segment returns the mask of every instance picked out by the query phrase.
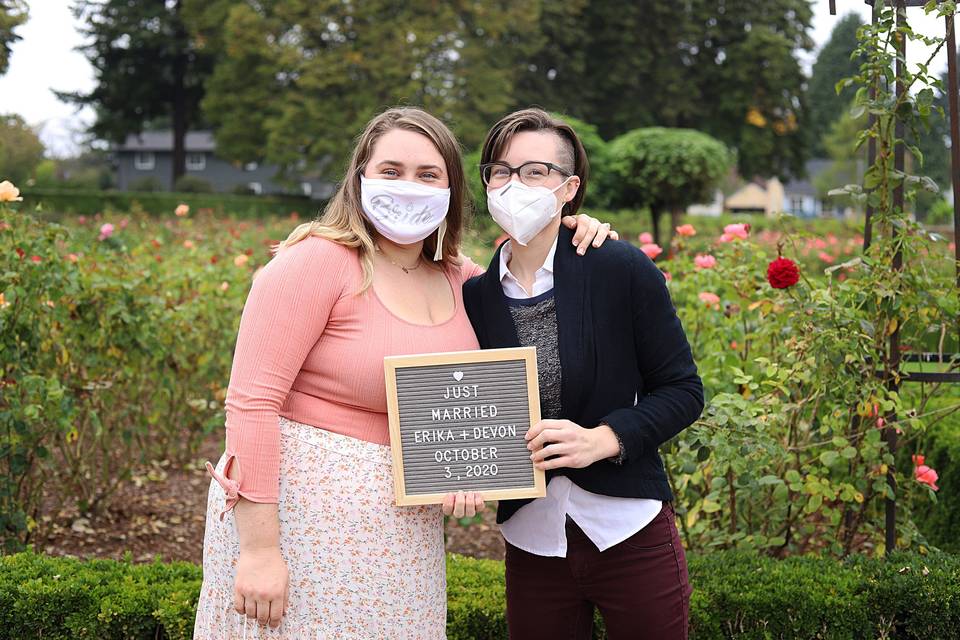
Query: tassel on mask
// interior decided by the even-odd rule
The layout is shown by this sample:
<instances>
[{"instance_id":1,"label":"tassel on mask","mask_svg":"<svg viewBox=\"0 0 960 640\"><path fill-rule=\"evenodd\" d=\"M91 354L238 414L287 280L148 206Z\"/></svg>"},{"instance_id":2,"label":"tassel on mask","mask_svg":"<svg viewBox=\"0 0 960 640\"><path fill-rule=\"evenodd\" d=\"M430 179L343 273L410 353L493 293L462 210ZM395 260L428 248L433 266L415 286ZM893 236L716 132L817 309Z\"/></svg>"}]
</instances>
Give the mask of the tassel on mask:
<instances>
[{"instance_id":1,"label":"tassel on mask","mask_svg":"<svg viewBox=\"0 0 960 640\"><path fill-rule=\"evenodd\" d=\"M440 261L443 257L443 242L445 233L447 229L447 224L445 218L441 223L437 231L437 243L433 259L435 261Z\"/></svg>"}]
</instances>

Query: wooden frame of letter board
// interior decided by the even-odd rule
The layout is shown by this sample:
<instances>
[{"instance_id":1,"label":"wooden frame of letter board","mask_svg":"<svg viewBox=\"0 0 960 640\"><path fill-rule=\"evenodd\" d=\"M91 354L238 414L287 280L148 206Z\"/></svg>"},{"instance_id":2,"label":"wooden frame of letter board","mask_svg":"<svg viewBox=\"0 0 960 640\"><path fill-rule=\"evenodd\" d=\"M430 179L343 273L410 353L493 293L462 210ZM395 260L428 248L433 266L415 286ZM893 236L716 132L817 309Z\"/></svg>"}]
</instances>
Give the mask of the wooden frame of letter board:
<instances>
[{"instance_id":1,"label":"wooden frame of letter board","mask_svg":"<svg viewBox=\"0 0 960 640\"><path fill-rule=\"evenodd\" d=\"M396 374L396 369L437 365L449 365L518 360L525 360L527 383L530 426L540 421L541 413L536 352L534 347L510 348L400 356L389 356L384 358L388 413L391 448L394 466L394 481L397 506L409 506L441 503L446 493L407 495L405 487ZM515 499L544 497L546 493L545 473L533 466L534 482L532 486L509 489L498 489L481 492L485 500Z\"/></svg>"}]
</instances>

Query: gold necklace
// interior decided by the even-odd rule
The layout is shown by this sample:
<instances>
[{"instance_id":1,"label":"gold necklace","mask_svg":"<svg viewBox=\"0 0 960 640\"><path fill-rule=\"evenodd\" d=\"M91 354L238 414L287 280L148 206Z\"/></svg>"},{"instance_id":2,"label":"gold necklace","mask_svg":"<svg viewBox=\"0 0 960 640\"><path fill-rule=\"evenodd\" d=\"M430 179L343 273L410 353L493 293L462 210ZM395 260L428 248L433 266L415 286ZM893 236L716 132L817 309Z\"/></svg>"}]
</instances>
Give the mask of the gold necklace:
<instances>
[{"instance_id":1,"label":"gold necklace","mask_svg":"<svg viewBox=\"0 0 960 640\"><path fill-rule=\"evenodd\" d=\"M407 267L397 262L392 259L385 253L382 250L378 244L375 244L375 248L377 252L381 254L393 265L403 270L404 273L408 273L419 268L422 264L422 260L421 256L418 256L417 264L412 267Z\"/></svg>"}]
</instances>

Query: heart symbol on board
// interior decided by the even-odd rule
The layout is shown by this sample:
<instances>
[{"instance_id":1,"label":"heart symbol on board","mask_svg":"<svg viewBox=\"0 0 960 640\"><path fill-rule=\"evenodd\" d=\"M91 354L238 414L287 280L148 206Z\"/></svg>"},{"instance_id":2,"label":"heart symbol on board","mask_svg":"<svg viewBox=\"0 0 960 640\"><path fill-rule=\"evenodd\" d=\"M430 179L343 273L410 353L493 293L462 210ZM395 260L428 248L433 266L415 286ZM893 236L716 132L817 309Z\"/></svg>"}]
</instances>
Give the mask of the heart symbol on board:
<instances>
[{"instance_id":1,"label":"heart symbol on board","mask_svg":"<svg viewBox=\"0 0 960 640\"><path fill-rule=\"evenodd\" d=\"M453 378L458 382L462 380L463 376L464 375L462 371L455 371L453 374Z\"/></svg>"}]
</instances>

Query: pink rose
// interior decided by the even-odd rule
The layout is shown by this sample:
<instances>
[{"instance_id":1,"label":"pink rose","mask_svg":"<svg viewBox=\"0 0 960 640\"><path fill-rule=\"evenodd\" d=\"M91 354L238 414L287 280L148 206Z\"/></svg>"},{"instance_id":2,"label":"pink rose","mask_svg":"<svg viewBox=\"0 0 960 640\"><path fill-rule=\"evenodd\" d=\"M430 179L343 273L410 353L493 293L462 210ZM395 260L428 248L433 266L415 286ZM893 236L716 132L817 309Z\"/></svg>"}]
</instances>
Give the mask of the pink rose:
<instances>
[{"instance_id":1,"label":"pink rose","mask_svg":"<svg viewBox=\"0 0 960 640\"><path fill-rule=\"evenodd\" d=\"M923 455L913 455L912 458L915 465L914 474L915 478L919 483L927 485L936 492L939 489L936 483L938 479L938 473L930 467L924 464L925 458Z\"/></svg>"},{"instance_id":2,"label":"pink rose","mask_svg":"<svg viewBox=\"0 0 960 640\"><path fill-rule=\"evenodd\" d=\"M707 254L708 255L699 254L695 257L694 261L696 268L701 269L710 269L716 266L717 262L716 258L714 256Z\"/></svg>"},{"instance_id":3,"label":"pink rose","mask_svg":"<svg viewBox=\"0 0 960 640\"><path fill-rule=\"evenodd\" d=\"M648 232L644 232L639 235L638 239L641 244L653 244L653 239L652 235Z\"/></svg>"},{"instance_id":4,"label":"pink rose","mask_svg":"<svg viewBox=\"0 0 960 640\"><path fill-rule=\"evenodd\" d=\"M652 260L661 254L663 250L659 245L652 243L646 243L639 248Z\"/></svg>"},{"instance_id":5,"label":"pink rose","mask_svg":"<svg viewBox=\"0 0 960 640\"><path fill-rule=\"evenodd\" d=\"M111 237L114 231L114 225L110 223L104 223L100 228L100 233L98 238L101 242L107 238Z\"/></svg>"},{"instance_id":6,"label":"pink rose","mask_svg":"<svg viewBox=\"0 0 960 640\"><path fill-rule=\"evenodd\" d=\"M745 223L735 223L724 226L724 235L730 239L723 241L727 242L736 239L747 239L749 232L749 224Z\"/></svg>"},{"instance_id":7,"label":"pink rose","mask_svg":"<svg viewBox=\"0 0 960 640\"><path fill-rule=\"evenodd\" d=\"M719 296L711 292L704 292L699 293L698 298L708 306L718 307L720 300Z\"/></svg>"},{"instance_id":8,"label":"pink rose","mask_svg":"<svg viewBox=\"0 0 960 640\"><path fill-rule=\"evenodd\" d=\"M685 224L680 226L676 227L676 230L679 235L687 237L696 235L696 231L692 224Z\"/></svg>"},{"instance_id":9,"label":"pink rose","mask_svg":"<svg viewBox=\"0 0 960 640\"><path fill-rule=\"evenodd\" d=\"M189 214L189 206L186 204L179 204L175 209L175 215L178 217L183 217Z\"/></svg>"}]
</instances>

